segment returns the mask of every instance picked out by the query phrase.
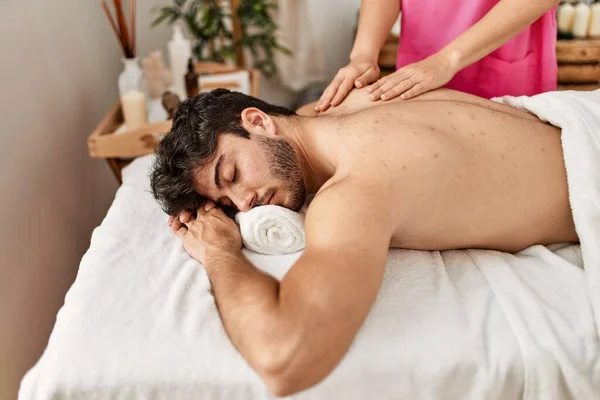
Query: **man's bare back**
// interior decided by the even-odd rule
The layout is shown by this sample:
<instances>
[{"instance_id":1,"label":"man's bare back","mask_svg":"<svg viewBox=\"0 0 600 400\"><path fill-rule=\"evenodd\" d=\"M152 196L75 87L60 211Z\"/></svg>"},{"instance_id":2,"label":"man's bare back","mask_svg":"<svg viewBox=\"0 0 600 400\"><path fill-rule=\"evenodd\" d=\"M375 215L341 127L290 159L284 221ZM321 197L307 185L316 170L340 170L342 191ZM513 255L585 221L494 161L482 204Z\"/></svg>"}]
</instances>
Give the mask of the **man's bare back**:
<instances>
[{"instance_id":1,"label":"man's bare back","mask_svg":"<svg viewBox=\"0 0 600 400\"><path fill-rule=\"evenodd\" d=\"M319 117L322 126L316 139L324 150L337 164L335 175L320 189L315 199L326 190L351 190L348 186L363 185L370 187L369 193L362 193L373 207L383 208L392 222L393 232L391 246L414 249L435 250L458 248L487 248L515 252L534 244L547 244L577 240L568 199L566 179L559 130L522 111L472 96L441 89L409 101L371 102L366 92L356 91L340 106ZM355 201L352 196L347 196L347 202Z\"/></svg>"}]
</instances>

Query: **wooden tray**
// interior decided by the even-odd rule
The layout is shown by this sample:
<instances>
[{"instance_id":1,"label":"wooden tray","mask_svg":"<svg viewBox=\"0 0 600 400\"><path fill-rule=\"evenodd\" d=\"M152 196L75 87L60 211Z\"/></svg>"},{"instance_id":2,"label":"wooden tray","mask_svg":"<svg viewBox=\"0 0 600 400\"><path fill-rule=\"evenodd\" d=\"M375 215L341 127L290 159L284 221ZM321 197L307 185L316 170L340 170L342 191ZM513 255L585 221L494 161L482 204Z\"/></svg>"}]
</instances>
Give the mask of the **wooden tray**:
<instances>
[{"instance_id":1,"label":"wooden tray","mask_svg":"<svg viewBox=\"0 0 600 400\"><path fill-rule=\"evenodd\" d=\"M120 133L115 133L124 122L122 110L120 102L117 102L110 110L88 139L88 148L90 157L95 158L133 158L153 153L155 149L156 145L163 135L170 131L172 123L171 120L157 122L149 124L141 128Z\"/></svg>"},{"instance_id":2,"label":"wooden tray","mask_svg":"<svg viewBox=\"0 0 600 400\"><path fill-rule=\"evenodd\" d=\"M121 183L121 169L135 158L141 156L154 153L156 146L164 134L170 131L172 124L172 120L154 122L138 129L121 132L117 132L124 122L120 101L117 101L104 117L88 138L88 151L91 158L101 158L106 160L117 178ZM259 97L260 87L260 74L258 70L240 68L217 63L205 62L196 62L195 69L198 74L210 73L214 74L235 72L245 70L249 72L250 84L250 95Z\"/></svg>"}]
</instances>

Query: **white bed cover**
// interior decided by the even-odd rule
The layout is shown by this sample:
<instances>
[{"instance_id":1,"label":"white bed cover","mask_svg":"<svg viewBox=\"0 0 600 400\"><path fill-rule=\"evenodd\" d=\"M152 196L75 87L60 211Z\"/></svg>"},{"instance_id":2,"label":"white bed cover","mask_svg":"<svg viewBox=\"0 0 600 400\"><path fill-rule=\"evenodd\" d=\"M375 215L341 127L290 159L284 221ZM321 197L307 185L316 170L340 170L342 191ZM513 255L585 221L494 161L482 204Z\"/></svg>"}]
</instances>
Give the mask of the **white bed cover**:
<instances>
[{"instance_id":1,"label":"white bed cover","mask_svg":"<svg viewBox=\"0 0 600 400\"><path fill-rule=\"evenodd\" d=\"M435 252L391 250L383 284L371 312L343 361L321 384L289 398L306 399L518 399L599 399L598 335L579 244L552 247L534 246L516 255L492 251L470 250ZM104 221L93 233L90 248L82 260L77 278L66 296L44 354L22 380L19 399L112 399L116 398L189 399L268 399L273 397L229 341L220 321L203 267L187 255L166 224L166 218L149 193L148 171L151 155L135 160L124 172L124 180ZM256 266L280 278L298 256L265 256L247 253Z\"/></svg>"}]
</instances>

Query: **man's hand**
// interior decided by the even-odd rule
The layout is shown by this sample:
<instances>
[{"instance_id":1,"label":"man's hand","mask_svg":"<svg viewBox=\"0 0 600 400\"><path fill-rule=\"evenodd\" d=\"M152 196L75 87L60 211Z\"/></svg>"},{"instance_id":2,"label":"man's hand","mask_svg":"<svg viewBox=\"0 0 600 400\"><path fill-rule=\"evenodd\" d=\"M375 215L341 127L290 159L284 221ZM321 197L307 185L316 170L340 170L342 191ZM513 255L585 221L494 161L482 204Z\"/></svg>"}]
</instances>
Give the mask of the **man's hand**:
<instances>
[{"instance_id":1,"label":"man's hand","mask_svg":"<svg viewBox=\"0 0 600 400\"><path fill-rule=\"evenodd\" d=\"M242 241L240 231L238 225L213 203L209 201L203 208L198 209L196 218L192 217L191 213L187 212L182 213L176 217L169 217L169 225L175 233L183 242L184 249L195 259L204 264L212 257L228 253L234 253L239 252L242 246Z\"/></svg>"},{"instance_id":2,"label":"man's hand","mask_svg":"<svg viewBox=\"0 0 600 400\"><path fill-rule=\"evenodd\" d=\"M359 59L351 61L347 66L340 69L333 80L325 90L314 110L321 112L327 110L330 106L334 107L340 104L352 89L353 87L362 88L374 81L379 77L380 70L376 59Z\"/></svg>"},{"instance_id":3,"label":"man's hand","mask_svg":"<svg viewBox=\"0 0 600 400\"><path fill-rule=\"evenodd\" d=\"M457 71L456 64L452 56L444 52L439 52L419 62L413 63L405 66L393 73L380 79L366 89L371 93L372 100L390 100L400 95L401 99L410 99L428 91L436 89L443 86L453 78Z\"/></svg>"}]
</instances>

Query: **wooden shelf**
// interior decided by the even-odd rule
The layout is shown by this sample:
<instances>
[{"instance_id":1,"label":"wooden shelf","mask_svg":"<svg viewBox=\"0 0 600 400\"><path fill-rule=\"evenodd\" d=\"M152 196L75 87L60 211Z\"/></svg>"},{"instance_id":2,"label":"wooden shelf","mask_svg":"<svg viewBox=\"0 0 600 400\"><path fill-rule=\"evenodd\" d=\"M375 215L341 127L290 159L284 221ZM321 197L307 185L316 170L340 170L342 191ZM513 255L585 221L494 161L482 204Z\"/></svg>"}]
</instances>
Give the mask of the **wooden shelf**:
<instances>
[{"instance_id":1,"label":"wooden shelf","mask_svg":"<svg viewBox=\"0 0 600 400\"><path fill-rule=\"evenodd\" d=\"M573 90L591 90L591 88L600 83L600 39L588 40L558 40L556 50L558 65L558 79L561 88L567 87ZM381 76L388 75L394 71L396 63L396 56L398 44L398 37L389 36L383 47L379 55L378 63L381 69Z\"/></svg>"},{"instance_id":2,"label":"wooden shelf","mask_svg":"<svg viewBox=\"0 0 600 400\"><path fill-rule=\"evenodd\" d=\"M587 91L591 91L595 90L600 89L600 83L595 83L597 84L559 84L558 86L558 91L567 90Z\"/></svg>"},{"instance_id":3,"label":"wooden shelf","mask_svg":"<svg viewBox=\"0 0 600 400\"><path fill-rule=\"evenodd\" d=\"M583 91L594 90L600 87L600 40L559 40L557 44L558 76L559 90L578 90Z\"/></svg>"},{"instance_id":4,"label":"wooden shelf","mask_svg":"<svg viewBox=\"0 0 600 400\"><path fill-rule=\"evenodd\" d=\"M559 64L566 63L568 64L573 63L579 64L580 63L600 63L600 40L558 40L556 50L557 59Z\"/></svg>"},{"instance_id":5,"label":"wooden shelf","mask_svg":"<svg viewBox=\"0 0 600 400\"><path fill-rule=\"evenodd\" d=\"M562 64L558 66L558 81L561 83L600 83L600 64L574 64L570 65L566 64Z\"/></svg>"}]
</instances>

